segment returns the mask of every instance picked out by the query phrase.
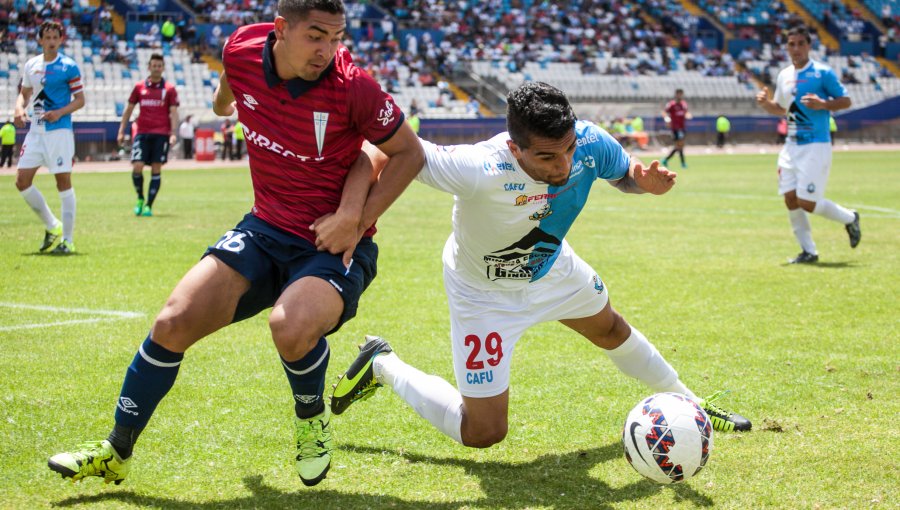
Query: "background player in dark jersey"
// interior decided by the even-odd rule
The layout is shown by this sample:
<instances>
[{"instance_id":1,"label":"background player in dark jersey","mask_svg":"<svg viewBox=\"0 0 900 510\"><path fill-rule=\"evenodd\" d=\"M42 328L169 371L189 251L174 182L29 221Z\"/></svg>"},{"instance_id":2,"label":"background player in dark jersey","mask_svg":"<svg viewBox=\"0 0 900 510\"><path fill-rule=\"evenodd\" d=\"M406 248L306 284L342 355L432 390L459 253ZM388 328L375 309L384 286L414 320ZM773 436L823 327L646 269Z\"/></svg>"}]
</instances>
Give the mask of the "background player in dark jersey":
<instances>
[{"instance_id":1,"label":"background player in dark jersey","mask_svg":"<svg viewBox=\"0 0 900 510\"><path fill-rule=\"evenodd\" d=\"M322 398L330 351L325 337L355 315L359 296L376 275L377 247L372 240L374 222L402 192L425 162L422 147L394 102L370 76L352 64L349 52L341 44L346 24L342 1L280 0L274 23L243 26L231 35L223 50L224 72L215 94L214 111L224 117L237 113L246 135L255 202L251 212L233 229L227 232L183 278L173 291L128 370L117 405L116 424L108 439L50 458L50 468L75 480L94 475L118 483L126 477L133 445L157 405L172 386L186 349L210 333L271 307L269 326L294 398L298 473L305 485L314 485L325 477L331 462L330 412ZM391 158L376 183L371 184L372 165L360 148L367 139Z\"/></svg>"},{"instance_id":2,"label":"background player in dark jersey","mask_svg":"<svg viewBox=\"0 0 900 510\"><path fill-rule=\"evenodd\" d=\"M683 100L684 94L683 88L675 90L675 98L667 103L663 111L663 118L672 131L674 147L670 153L664 158L662 162L664 166L668 166L668 161L676 152L679 154L682 168L687 168L683 150L684 148L686 133L686 120L692 118L689 112L687 103Z\"/></svg>"},{"instance_id":3,"label":"background player in dark jersey","mask_svg":"<svg viewBox=\"0 0 900 510\"><path fill-rule=\"evenodd\" d=\"M155 53L150 56L148 65L149 77L134 86L123 113L117 137L119 145L123 144L126 129L129 125L134 106L140 103L140 112L137 121L136 135L132 143L131 159L133 171L132 175L134 187L137 194L137 202L134 209L135 215L152 216L152 207L161 185L161 168L166 163L169 147L175 143L178 124L178 108L179 104L176 87L162 78L165 67L164 56ZM143 191L143 169L145 165L151 166L151 181L148 188L146 203Z\"/></svg>"}]
</instances>

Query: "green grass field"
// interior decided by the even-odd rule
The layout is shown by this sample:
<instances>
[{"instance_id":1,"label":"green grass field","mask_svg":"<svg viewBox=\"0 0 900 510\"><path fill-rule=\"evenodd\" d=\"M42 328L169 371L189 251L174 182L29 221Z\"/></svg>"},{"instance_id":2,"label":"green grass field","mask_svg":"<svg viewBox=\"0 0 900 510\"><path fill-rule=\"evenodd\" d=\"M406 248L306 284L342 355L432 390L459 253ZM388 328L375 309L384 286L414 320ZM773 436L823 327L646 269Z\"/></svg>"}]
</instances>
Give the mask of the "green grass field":
<instances>
[{"instance_id":1,"label":"green grass field","mask_svg":"<svg viewBox=\"0 0 900 510\"><path fill-rule=\"evenodd\" d=\"M137 446L129 479L118 487L93 479L73 486L45 467L49 455L107 435L124 371L173 286L205 249L238 221L251 205L250 179L246 170L167 171L153 218L135 218L129 174L75 174L78 202L77 255L65 258L35 255L43 234L39 222L14 189L12 176L0 176L0 410L0 508L298 508L321 509L386 508L468 509L473 508L896 508L900 474L894 457L898 444L900 245L900 176L895 153L836 153L827 196L862 213L863 241L851 251L843 227L818 217L811 219L822 262L814 266L788 266L785 260L799 252L776 188L775 156L696 156L671 193L662 197L624 195L600 182L567 240L605 279L615 308L648 336L698 394L731 388L724 404L754 420L749 434L717 434L710 462L702 473L685 484L666 488L642 479L623 459L619 438L625 413L650 390L620 374L600 351L557 323L532 328L519 343L512 373L510 431L505 442L486 450L467 449L439 434L387 389L333 420L336 448L329 478L314 488L303 487L293 468L292 400L263 315L217 332L189 351L174 389L162 403ZM441 280L440 252L450 228L451 198L415 182L379 223L380 274L363 298L358 316L333 337L329 385L350 362L364 333L383 334L406 361L452 381L447 311ZM58 215L59 201L51 178L43 170L36 181Z\"/></svg>"}]
</instances>

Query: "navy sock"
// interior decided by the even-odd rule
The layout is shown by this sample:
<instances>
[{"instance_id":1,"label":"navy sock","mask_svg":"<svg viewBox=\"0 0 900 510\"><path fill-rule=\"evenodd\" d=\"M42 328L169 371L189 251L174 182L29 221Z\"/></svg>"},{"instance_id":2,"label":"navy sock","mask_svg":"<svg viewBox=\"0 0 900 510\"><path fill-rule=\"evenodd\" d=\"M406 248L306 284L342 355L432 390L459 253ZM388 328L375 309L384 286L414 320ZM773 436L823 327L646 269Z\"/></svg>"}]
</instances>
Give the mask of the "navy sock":
<instances>
[{"instance_id":1,"label":"navy sock","mask_svg":"<svg viewBox=\"0 0 900 510\"><path fill-rule=\"evenodd\" d=\"M147 205L152 207L160 187L161 183L161 173L156 175L152 175L148 190L148 198Z\"/></svg>"},{"instance_id":2,"label":"navy sock","mask_svg":"<svg viewBox=\"0 0 900 510\"><path fill-rule=\"evenodd\" d=\"M291 387L295 402L295 413L300 418L308 418L318 414L324 409L323 394L326 372L330 355L330 350L326 339L322 336L316 346L300 360L289 362L281 357L282 364Z\"/></svg>"},{"instance_id":3,"label":"navy sock","mask_svg":"<svg viewBox=\"0 0 900 510\"><path fill-rule=\"evenodd\" d=\"M680 159L682 165L685 164L685 158L684 154L683 149L678 150Z\"/></svg>"},{"instance_id":4,"label":"navy sock","mask_svg":"<svg viewBox=\"0 0 900 510\"><path fill-rule=\"evenodd\" d=\"M184 354L172 352L153 342L148 334L126 373L115 414L116 425L124 428L115 436L138 437L134 434L126 433L128 428L139 432L146 426L156 407L174 384Z\"/></svg>"},{"instance_id":5,"label":"navy sock","mask_svg":"<svg viewBox=\"0 0 900 510\"><path fill-rule=\"evenodd\" d=\"M134 188L136 192L139 199L144 199L143 188L143 174L136 174L132 173L132 177Z\"/></svg>"},{"instance_id":6,"label":"navy sock","mask_svg":"<svg viewBox=\"0 0 900 510\"><path fill-rule=\"evenodd\" d=\"M679 150L677 149L672 149L672 150L664 159L668 160L669 159Z\"/></svg>"}]
</instances>

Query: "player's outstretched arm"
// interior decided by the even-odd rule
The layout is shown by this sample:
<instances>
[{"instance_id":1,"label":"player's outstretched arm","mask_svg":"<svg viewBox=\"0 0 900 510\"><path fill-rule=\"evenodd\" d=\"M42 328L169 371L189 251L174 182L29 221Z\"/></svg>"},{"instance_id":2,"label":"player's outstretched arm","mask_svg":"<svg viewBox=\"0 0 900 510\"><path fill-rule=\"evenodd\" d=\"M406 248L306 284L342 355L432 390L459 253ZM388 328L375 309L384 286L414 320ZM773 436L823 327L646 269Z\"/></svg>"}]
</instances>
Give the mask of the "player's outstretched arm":
<instances>
[{"instance_id":1,"label":"player's outstretched arm","mask_svg":"<svg viewBox=\"0 0 900 510\"><path fill-rule=\"evenodd\" d=\"M418 137L405 121L394 135L387 141L377 146L389 159L378 179L372 187L365 203L360 226L366 228L372 225L390 206L394 202L421 170L425 163L424 151Z\"/></svg>"},{"instance_id":2,"label":"player's outstretched arm","mask_svg":"<svg viewBox=\"0 0 900 510\"><path fill-rule=\"evenodd\" d=\"M649 167L645 168L642 162L638 159L632 156L629 170L627 174L617 181L610 181L611 185L626 193L648 193L659 195L666 193L675 185L677 174L664 167L656 160L652 161Z\"/></svg>"},{"instance_id":3,"label":"player's outstretched arm","mask_svg":"<svg viewBox=\"0 0 900 510\"><path fill-rule=\"evenodd\" d=\"M225 72L223 71L220 77L219 83L214 93L213 110L218 116L229 117L233 115L235 111L234 103L235 99L232 91L227 81Z\"/></svg>"},{"instance_id":4,"label":"player's outstretched arm","mask_svg":"<svg viewBox=\"0 0 900 510\"><path fill-rule=\"evenodd\" d=\"M336 254L343 254L343 261L345 266L349 266L355 248L366 228L361 226L361 218L365 202L372 183L374 174L372 161L370 155L374 151L378 153L378 149L367 142L363 142L363 149L357 159L351 166L343 187L340 205L335 213L326 215L314 221L310 228L316 235L316 245L318 250Z\"/></svg>"}]
</instances>

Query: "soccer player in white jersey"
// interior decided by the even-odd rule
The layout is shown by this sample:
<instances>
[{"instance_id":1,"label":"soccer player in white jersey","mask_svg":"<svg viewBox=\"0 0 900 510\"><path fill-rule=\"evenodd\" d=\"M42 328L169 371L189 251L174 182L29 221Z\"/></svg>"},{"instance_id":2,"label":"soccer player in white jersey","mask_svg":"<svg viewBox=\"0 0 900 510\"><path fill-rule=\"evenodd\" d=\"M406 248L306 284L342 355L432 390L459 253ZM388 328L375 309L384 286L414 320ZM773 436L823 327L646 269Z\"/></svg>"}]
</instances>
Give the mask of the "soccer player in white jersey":
<instances>
[{"instance_id":1,"label":"soccer player in white jersey","mask_svg":"<svg viewBox=\"0 0 900 510\"><path fill-rule=\"evenodd\" d=\"M31 125L23 144L18 166L16 186L22 196L43 222L45 226L44 240L39 250L45 253L62 236L60 243L51 252L55 254L69 255L75 251L73 240L76 205L75 195L71 180L71 175L75 150L71 114L85 105L80 71L74 60L60 53L59 49L63 41L63 28L58 22L44 21L39 29L38 43L42 46L43 53L27 61L23 69L21 89L16 101L14 122L17 127L24 128L28 117L28 109L32 110ZM42 194L33 184L34 177L40 166L46 166L54 176L61 201L62 221L60 222L50 210Z\"/></svg>"},{"instance_id":2,"label":"soccer player in white jersey","mask_svg":"<svg viewBox=\"0 0 900 510\"><path fill-rule=\"evenodd\" d=\"M809 59L811 37L804 26L789 29L786 47L792 64L781 71L777 77L774 98L770 101L767 87L757 93L756 100L761 108L773 115L786 116L788 125L787 139L778 159L779 193L783 195L794 234L802 249L801 253L789 262L795 264L818 262L818 251L812 237L810 223L806 213L813 213L845 225L852 249L860 243L861 235L858 213L826 199L825 192L832 161L829 124L831 113L851 107L851 100L835 73L828 65Z\"/></svg>"},{"instance_id":3,"label":"soccer player in white jersey","mask_svg":"<svg viewBox=\"0 0 900 510\"><path fill-rule=\"evenodd\" d=\"M623 192L661 194L671 190L677 176L655 161L648 167L627 153L615 139L591 122L577 121L565 94L548 84L530 82L508 93L507 131L479 144L442 147L423 141L427 162L417 178L432 187L454 194L453 229L443 251L444 280L450 311L452 353L458 391L441 378L426 374L400 360L383 338L370 336L346 374L338 381L332 396L332 413L342 414L352 402L366 398L380 385L387 385L440 431L465 446L488 447L504 439L507 432L511 358L518 339L531 325L558 320L602 349L620 370L658 392L679 392L696 400L708 411L717 430L749 430L752 424L742 416L725 411L713 402L722 392L701 400L681 382L678 375L651 343L612 308L605 285L597 273L574 253L564 237L583 207L594 182L601 178Z\"/></svg>"}]
</instances>

